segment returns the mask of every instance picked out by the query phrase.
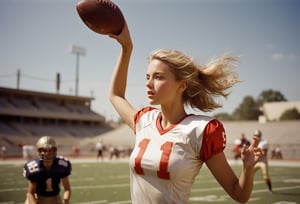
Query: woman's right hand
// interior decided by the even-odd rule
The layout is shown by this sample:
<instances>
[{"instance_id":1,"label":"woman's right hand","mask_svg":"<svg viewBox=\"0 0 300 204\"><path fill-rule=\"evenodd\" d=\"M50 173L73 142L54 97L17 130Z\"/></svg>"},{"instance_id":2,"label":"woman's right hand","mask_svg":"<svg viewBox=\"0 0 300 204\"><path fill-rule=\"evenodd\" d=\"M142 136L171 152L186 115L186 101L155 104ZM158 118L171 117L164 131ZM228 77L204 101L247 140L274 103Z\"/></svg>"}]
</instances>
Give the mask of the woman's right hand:
<instances>
[{"instance_id":1,"label":"woman's right hand","mask_svg":"<svg viewBox=\"0 0 300 204\"><path fill-rule=\"evenodd\" d=\"M121 45L124 48L128 48L132 49L133 45L130 34L126 21L124 25L124 26L120 34L119 35L109 34L109 37L116 39Z\"/></svg>"}]
</instances>

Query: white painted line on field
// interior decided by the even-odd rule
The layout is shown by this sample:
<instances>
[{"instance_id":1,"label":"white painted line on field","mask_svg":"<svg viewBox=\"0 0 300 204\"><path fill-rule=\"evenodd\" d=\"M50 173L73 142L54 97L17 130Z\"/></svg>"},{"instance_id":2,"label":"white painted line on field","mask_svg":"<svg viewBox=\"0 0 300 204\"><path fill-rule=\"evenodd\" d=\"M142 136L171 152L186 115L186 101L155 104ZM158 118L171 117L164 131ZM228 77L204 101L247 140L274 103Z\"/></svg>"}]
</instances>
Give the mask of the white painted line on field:
<instances>
[{"instance_id":1,"label":"white painted line on field","mask_svg":"<svg viewBox=\"0 0 300 204\"><path fill-rule=\"evenodd\" d=\"M130 200L126 200L128 201L119 201L108 203L111 204L125 204L132 203L132 201Z\"/></svg>"},{"instance_id":2,"label":"white painted line on field","mask_svg":"<svg viewBox=\"0 0 300 204\"><path fill-rule=\"evenodd\" d=\"M222 190L224 189L220 187L216 187L214 188L210 188L196 189L192 189L191 192L202 192L217 191Z\"/></svg>"},{"instance_id":3,"label":"white painted line on field","mask_svg":"<svg viewBox=\"0 0 300 204\"><path fill-rule=\"evenodd\" d=\"M81 186L75 186L71 188L73 189L91 189L102 188L100 189L107 188L114 188L125 187L129 187L130 184L126 183L127 184L119 184L103 185L97 185Z\"/></svg>"},{"instance_id":4,"label":"white painted line on field","mask_svg":"<svg viewBox=\"0 0 300 204\"><path fill-rule=\"evenodd\" d=\"M190 199L188 200L193 201L204 201L213 202L217 202L226 201L226 200L223 196L211 195L205 195L207 196L194 197L190 197Z\"/></svg>"},{"instance_id":5,"label":"white painted line on field","mask_svg":"<svg viewBox=\"0 0 300 204\"><path fill-rule=\"evenodd\" d=\"M131 185L127 183L125 184L119 184L103 185L97 185L81 186L76 186L72 187L73 191L75 189L96 189L113 188L128 187ZM19 191L25 191L28 189L24 187L25 188L14 188L0 189L0 192L4 192ZM0 204L2 204L1 202Z\"/></svg>"},{"instance_id":6,"label":"white painted line on field","mask_svg":"<svg viewBox=\"0 0 300 204\"><path fill-rule=\"evenodd\" d=\"M14 188L0 189L0 192L5 192L18 191L26 191L27 190L27 186L25 189L25 187L23 188ZM0 204L2 204L1 201Z\"/></svg>"},{"instance_id":7,"label":"white painted line on field","mask_svg":"<svg viewBox=\"0 0 300 204\"><path fill-rule=\"evenodd\" d=\"M282 182L289 183L300 183L300 179L287 179Z\"/></svg>"},{"instance_id":8,"label":"white painted line on field","mask_svg":"<svg viewBox=\"0 0 300 204\"><path fill-rule=\"evenodd\" d=\"M226 194L227 195L219 196L213 195L209 195L198 197L192 197L191 196L190 201L211 201L218 202L226 200L226 199L230 198L230 196ZM197 189L192 189L192 192L202 192L219 191L223 191L223 188L219 187L215 188ZM300 188L300 184L299 186L295 186L283 187L273 188L273 192L275 191L285 190L289 190L296 189ZM267 188L266 189L254 190L253 189L252 194L257 193L265 192L269 192ZM259 200L260 198L255 197L251 197L250 200L255 201L255 200Z\"/></svg>"},{"instance_id":9,"label":"white painted line on field","mask_svg":"<svg viewBox=\"0 0 300 204\"><path fill-rule=\"evenodd\" d=\"M300 184L299 186L295 186L283 187L273 188L273 191L287 190L296 189L300 188ZM253 190L252 193L269 192L270 191L266 188L267 189Z\"/></svg>"}]
</instances>

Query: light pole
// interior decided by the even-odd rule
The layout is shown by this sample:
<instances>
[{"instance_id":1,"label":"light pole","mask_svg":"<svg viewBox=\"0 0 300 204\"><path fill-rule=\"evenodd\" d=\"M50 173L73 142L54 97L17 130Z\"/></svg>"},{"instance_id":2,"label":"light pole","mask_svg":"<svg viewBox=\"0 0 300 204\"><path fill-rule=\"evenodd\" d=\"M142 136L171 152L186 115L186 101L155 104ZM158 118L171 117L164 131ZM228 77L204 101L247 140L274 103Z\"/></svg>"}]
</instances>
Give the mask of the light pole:
<instances>
[{"instance_id":1,"label":"light pole","mask_svg":"<svg viewBox=\"0 0 300 204\"><path fill-rule=\"evenodd\" d=\"M86 51L85 48L77 46L72 44L70 49L71 53L71 54L75 54L76 56L76 73L75 90L75 94L77 97L78 93L79 79L79 56L84 56L86 55Z\"/></svg>"}]
</instances>

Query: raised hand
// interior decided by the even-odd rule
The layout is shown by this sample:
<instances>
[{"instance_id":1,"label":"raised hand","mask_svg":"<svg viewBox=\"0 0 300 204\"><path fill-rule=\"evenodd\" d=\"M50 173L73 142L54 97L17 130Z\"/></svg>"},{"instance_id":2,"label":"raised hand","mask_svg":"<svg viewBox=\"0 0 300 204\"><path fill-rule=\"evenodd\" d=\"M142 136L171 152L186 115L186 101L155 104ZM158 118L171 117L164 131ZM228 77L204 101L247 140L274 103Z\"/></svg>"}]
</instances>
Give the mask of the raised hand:
<instances>
[{"instance_id":1,"label":"raised hand","mask_svg":"<svg viewBox=\"0 0 300 204\"><path fill-rule=\"evenodd\" d=\"M120 34L119 35L109 34L109 37L116 39L122 46L124 48L132 48L132 42L129 30L126 21L125 24Z\"/></svg>"},{"instance_id":2,"label":"raised hand","mask_svg":"<svg viewBox=\"0 0 300 204\"><path fill-rule=\"evenodd\" d=\"M258 149L259 138L255 136L253 136L252 142L250 146L248 147L245 146L247 145L244 145L241 151L241 158L246 168L247 167L252 167L256 164L263 154L263 152L259 147Z\"/></svg>"}]
</instances>

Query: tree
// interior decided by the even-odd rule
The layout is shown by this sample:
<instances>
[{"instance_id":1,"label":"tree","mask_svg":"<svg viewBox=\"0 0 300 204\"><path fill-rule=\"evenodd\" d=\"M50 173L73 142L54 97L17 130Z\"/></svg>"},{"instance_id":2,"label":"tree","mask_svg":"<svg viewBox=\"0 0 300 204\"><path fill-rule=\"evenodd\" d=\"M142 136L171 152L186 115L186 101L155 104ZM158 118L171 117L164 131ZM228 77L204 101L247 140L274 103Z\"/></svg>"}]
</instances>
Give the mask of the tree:
<instances>
[{"instance_id":1,"label":"tree","mask_svg":"<svg viewBox=\"0 0 300 204\"><path fill-rule=\"evenodd\" d=\"M281 117L280 115L280 120L300 120L300 115L299 111L295 108L291 108L293 109L289 109L282 113Z\"/></svg>"},{"instance_id":2,"label":"tree","mask_svg":"<svg viewBox=\"0 0 300 204\"><path fill-rule=\"evenodd\" d=\"M245 96L241 104L239 106L234 112L233 115L233 119L236 120L257 120L259 115L262 113L259 111L259 107L255 100L250 96Z\"/></svg>"},{"instance_id":3,"label":"tree","mask_svg":"<svg viewBox=\"0 0 300 204\"><path fill-rule=\"evenodd\" d=\"M252 96L245 96L242 101L239 105L234 111L232 115L225 113L215 114L217 115L213 116L221 120L258 120L259 115L263 114L262 113L260 108L262 107L265 102L276 102L287 101L285 97L281 92L272 90L273 89L268 89L270 90L265 90L261 92L256 101ZM291 117L291 113L289 113L289 117Z\"/></svg>"},{"instance_id":4,"label":"tree","mask_svg":"<svg viewBox=\"0 0 300 204\"><path fill-rule=\"evenodd\" d=\"M219 114L215 114L214 117L222 121L228 121L232 120L232 116L227 113L217 113Z\"/></svg>"},{"instance_id":5,"label":"tree","mask_svg":"<svg viewBox=\"0 0 300 204\"><path fill-rule=\"evenodd\" d=\"M273 89L268 89L270 90L266 90L262 91L260 95L258 96L257 101L258 106L262 106L265 102L276 102L287 101L283 94L281 92L272 90Z\"/></svg>"}]
</instances>

